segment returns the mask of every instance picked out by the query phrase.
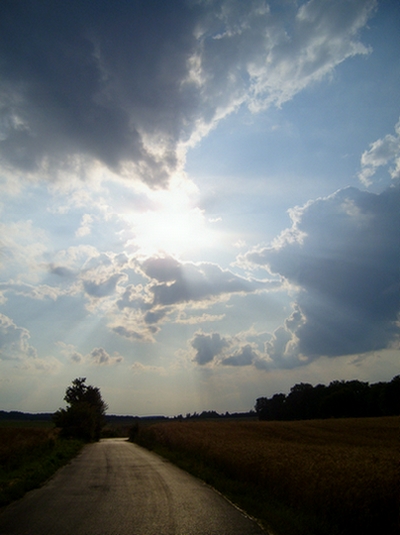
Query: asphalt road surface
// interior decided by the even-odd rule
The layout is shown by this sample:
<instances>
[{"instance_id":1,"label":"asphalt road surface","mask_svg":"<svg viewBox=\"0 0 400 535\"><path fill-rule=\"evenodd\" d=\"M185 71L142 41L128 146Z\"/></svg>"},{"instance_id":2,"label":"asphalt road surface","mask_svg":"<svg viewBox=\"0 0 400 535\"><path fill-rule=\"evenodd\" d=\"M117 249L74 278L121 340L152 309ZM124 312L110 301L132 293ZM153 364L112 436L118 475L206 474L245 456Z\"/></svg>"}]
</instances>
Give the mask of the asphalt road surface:
<instances>
[{"instance_id":1,"label":"asphalt road surface","mask_svg":"<svg viewBox=\"0 0 400 535\"><path fill-rule=\"evenodd\" d=\"M154 454L124 440L118 439L106 439L99 442L85 446L81 454L61 470L42 488L29 492L25 497L0 511L0 535L184 535L266 535L260 527L207 485Z\"/></svg>"}]
</instances>

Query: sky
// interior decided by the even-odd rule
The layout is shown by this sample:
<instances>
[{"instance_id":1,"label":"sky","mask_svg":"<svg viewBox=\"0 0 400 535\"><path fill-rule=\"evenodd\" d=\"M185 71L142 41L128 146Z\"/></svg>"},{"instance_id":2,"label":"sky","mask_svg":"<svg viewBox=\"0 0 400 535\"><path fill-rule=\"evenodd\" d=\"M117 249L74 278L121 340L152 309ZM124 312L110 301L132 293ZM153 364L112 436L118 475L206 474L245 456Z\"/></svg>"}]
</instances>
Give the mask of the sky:
<instances>
[{"instance_id":1,"label":"sky","mask_svg":"<svg viewBox=\"0 0 400 535\"><path fill-rule=\"evenodd\" d=\"M62 406L65 390L76 377L86 377L88 384L99 387L111 414L174 415L213 410L223 413L251 410L258 397L289 392L294 383L328 384L334 380L389 381L399 373L400 242L400 3L396 0L130 0L2 0L0 14L0 409L50 413Z\"/></svg>"}]
</instances>

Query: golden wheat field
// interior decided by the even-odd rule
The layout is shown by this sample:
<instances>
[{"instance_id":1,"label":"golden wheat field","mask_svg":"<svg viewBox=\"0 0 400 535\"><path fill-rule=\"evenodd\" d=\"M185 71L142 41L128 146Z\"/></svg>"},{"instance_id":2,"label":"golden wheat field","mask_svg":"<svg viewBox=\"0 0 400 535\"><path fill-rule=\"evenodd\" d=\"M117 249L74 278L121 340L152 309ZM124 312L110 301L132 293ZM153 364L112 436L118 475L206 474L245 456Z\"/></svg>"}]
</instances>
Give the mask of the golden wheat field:
<instances>
[{"instance_id":1,"label":"golden wheat field","mask_svg":"<svg viewBox=\"0 0 400 535\"><path fill-rule=\"evenodd\" d=\"M239 481L251 486L267 490L268 494L295 509L303 510L327 519L339 518L355 527L383 526L382 521L394 526L397 516L399 484L399 417L383 417L379 418L301 421L295 422L216 421L178 421L156 424L142 431L144 440L150 445L158 444L174 452L195 457L233 480ZM392 528L388 527L382 533L390 533Z\"/></svg>"}]
</instances>

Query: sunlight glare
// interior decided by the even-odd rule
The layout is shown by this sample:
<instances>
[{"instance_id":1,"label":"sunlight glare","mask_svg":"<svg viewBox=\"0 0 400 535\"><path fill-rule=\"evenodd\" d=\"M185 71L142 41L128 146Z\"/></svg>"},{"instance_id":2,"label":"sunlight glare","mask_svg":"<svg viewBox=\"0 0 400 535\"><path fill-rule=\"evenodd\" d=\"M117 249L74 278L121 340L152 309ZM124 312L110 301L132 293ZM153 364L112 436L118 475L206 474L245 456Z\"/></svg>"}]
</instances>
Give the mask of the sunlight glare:
<instances>
[{"instance_id":1,"label":"sunlight glare","mask_svg":"<svg viewBox=\"0 0 400 535\"><path fill-rule=\"evenodd\" d=\"M215 231L209 226L202 210L193 204L189 193L183 189L174 188L169 190L153 191L148 194L154 208L141 213L129 214L126 218L129 222L135 236L129 243L138 248L140 253L148 256L156 254L165 254L181 256L202 248L211 247L215 241Z\"/></svg>"}]
</instances>

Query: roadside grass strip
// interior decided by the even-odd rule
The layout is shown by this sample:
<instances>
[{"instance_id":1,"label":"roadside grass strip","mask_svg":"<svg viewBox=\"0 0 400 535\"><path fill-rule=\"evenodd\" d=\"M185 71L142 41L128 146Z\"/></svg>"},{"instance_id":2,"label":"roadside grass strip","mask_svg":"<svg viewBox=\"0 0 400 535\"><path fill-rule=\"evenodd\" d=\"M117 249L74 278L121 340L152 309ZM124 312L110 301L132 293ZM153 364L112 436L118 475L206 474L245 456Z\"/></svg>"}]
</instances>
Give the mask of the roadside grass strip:
<instances>
[{"instance_id":1,"label":"roadside grass strip","mask_svg":"<svg viewBox=\"0 0 400 535\"><path fill-rule=\"evenodd\" d=\"M60 439L54 429L35 427L8 427L0 427L0 506L4 506L21 497L28 491L40 486L62 466L79 453L83 445L82 441Z\"/></svg>"}]
</instances>

